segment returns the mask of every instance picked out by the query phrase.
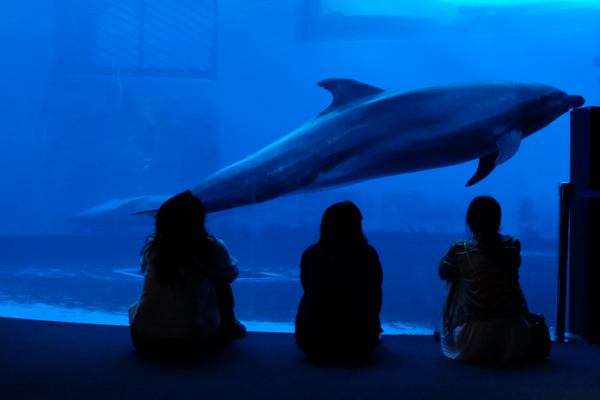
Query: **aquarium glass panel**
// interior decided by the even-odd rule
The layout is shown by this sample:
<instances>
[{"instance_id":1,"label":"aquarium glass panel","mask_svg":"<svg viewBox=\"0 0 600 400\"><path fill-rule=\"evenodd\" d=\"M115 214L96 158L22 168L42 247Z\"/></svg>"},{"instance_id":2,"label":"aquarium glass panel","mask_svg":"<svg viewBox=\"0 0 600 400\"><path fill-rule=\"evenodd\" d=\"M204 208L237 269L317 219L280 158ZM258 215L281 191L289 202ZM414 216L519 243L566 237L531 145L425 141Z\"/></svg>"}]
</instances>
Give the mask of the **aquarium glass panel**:
<instances>
[{"instance_id":1,"label":"aquarium glass panel","mask_svg":"<svg viewBox=\"0 0 600 400\"><path fill-rule=\"evenodd\" d=\"M384 273L382 319L384 333L430 334L439 328L446 287L437 272L440 261L455 240L471 237L464 215L474 196L491 195L502 205L501 233L516 236L522 245L520 279L531 312L542 313L554 325L558 261L558 184L569 180L569 112L567 95L584 96L586 106L600 105L600 1L335 0L34 0L0 4L1 87L0 184L0 249L0 316L107 324L128 324L128 310L141 294L140 250L154 230L153 212L169 197L189 188L207 204L207 230L224 241L239 265L239 277L232 283L236 317L253 330L292 332L302 293L299 264L304 250L319 240L321 218L329 205L350 199L362 210L364 235L378 253Z\"/></svg>"}]
</instances>

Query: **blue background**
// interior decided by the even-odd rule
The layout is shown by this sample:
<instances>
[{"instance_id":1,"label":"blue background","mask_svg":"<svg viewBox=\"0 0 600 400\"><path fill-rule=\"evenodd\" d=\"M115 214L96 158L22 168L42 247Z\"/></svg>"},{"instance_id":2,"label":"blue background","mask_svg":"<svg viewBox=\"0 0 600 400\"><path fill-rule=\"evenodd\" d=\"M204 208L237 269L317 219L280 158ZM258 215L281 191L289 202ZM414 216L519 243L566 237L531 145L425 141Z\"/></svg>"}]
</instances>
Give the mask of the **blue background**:
<instances>
[{"instance_id":1,"label":"blue background","mask_svg":"<svg viewBox=\"0 0 600 400\"><path fill-rule=\"evenodd\" d=\"M513 80L541 82L584 97L587 105L600 105L600 2L512 1L379 1L219 0L213 51L214 77L137 76L117 67L101 72L79 67L81 58L96 45L79 40L87 47L73 47L68 41L83 37L94 29L78 18L103 2L82 2L32 0L25 3L3 2L0 6L0 85L2 92L0 99L0 240L0 315L91 322L126 323L125 311L142 289L136 258L147 234L152 233L152 219L140 217L109 223L99 220L83 226L68 220L70 216L114 199L145 195L173 194L194 187L210 174L256 152L300 126L328 106L332 96L315 82L334 77L355 79L390 91L472 80ZM474 187L464 187L477 168L477 161L451 167L379 179L330 191L286 197L265 203L208 215L209 231L224 239L242 269L239 282L233 285L239 318L255 329L290 329L302 291L298 279L301 252L317 239L322 212L335 201L353 200L363 212L365 234L380 255L384 273L384 304L381 317L390 332L427 332L439 323L445 286L437 277L437 265L453 240L470 236L463 219L470 199L481 194L494 196L503 207L502 232L520 238L523 249L521 283L533 312L543 312L553 324L557 267L558 182L569 180L569 116L565 115L524 141L515 156ZM168 3L177 12L215 2L178 0ZM134 8L139 0L122 0ZM148 8L161 2L145 0ZM65 29L66 20L79 22Z\"/></svg>"}]
</instances>

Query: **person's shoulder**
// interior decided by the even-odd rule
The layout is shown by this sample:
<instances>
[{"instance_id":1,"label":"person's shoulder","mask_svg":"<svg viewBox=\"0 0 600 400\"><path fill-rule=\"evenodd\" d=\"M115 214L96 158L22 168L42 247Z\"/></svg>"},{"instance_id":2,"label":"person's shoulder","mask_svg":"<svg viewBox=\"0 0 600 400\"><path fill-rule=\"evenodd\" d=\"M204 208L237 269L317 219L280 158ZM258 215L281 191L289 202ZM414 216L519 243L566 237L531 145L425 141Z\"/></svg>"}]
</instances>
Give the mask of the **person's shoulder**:
<instances>
[{"instance_id":1,"label":"person's shoulder","mask_svg":"<svg viewBox=\"0 0 600 400\"><path fill-rule=\"evenodd\" d=\"M516 238L512 236L508 235L501 235L501 239L504 247L511 248L520 249L521 245L519 240Z\"/></svg>"},{"instance_id":2,"label":"person's shoulder","mask_svg":"<svg viewBox=\"0 0 600 400\"><path fill-rule=\"evenodd\" d=\"M456 240L452 242L448 251L447 254L448 257L452 257L459 254L465 253L465 251L476 251L479 245L478 241L473 238L463 239Z\"/></svg>"},{"instance_id":3,"label":"person's shoulder","mask_svg":"<svg viewBox=\"0 0 600 400\"><path fill-rule=\"evenodd\" d=\"M224 241L214 236L210 235L206 237L212 245L212 249L210 251L212 259L227 259L231 258L229 251Z\"/></svg>"},{"instance_id":4,"label":"person's shoulder","mask_svg":"<svg viewBox=\"0 0 600 400\"><path fill-rule=\"evenodd\" d=\"M215 248L220 248L227 249L227 247L224 241L212 235L208 235L207 237L208 241L212 243Z\"/></svg>"},{"instance_id":5,"label":"person's shoulder","mask_svg":"<svg viewBox=\"0 0 600 400\"><path fill-rule=\"evenodd\" d=\"M303 253L301 257L301 266L308 267L312 265L317 264L322 260L326 258L326 254L323 248L318 244L313 244L306 249Z\"/></svg>"},{"instance_id":6,"label":"person's shoulder","mask_svg":"<svg viewBox=\"0 0 600 400\"><path fill-rule=\"evenodd\" d=\"M305 257L309 257L314 256L323 252L322 246L321 246L318 244L314 244L310 246L303 252L303 258Z\"/></svg>"},{"instance_id":7,"label":"person's shoulder","mask_svg":"<svg viewBox=\"0 0 600 400\"><path fill-rule=\"evenodd\" d=\"M476 239L472 237L473 238L467 239L460 239L456 240L451 244L450 249L454 251L459 250L463 250L466 248L464 247L474 248L478 246L478 243Z\"/></svg>"},{"instance_id":8,"label":"person's shoulder","mask_svg":"<svg viewBox=\"0 0 600 400\"><path fill-rule=\"evenodd\" d=\"M518 242L518 239L513 236L509 235L500 235L503 242Z\"/></svg>"},{"instance_id":9,"label":"person's shoulder","mask_svg":"<svg viewBox=\"0 0 600 400\"><path fill-rule=\"evenodd\" d=\"M378 254L375 248L369 244L365 244L363 247L364 249L363 251L369 255L372 256L377 256L378 258Z\"/></svg>"},{"instance_id":10,"label":"person's shoulder","mask_svg":"<svg viewBox=\"0 0 600 400\"><path fill-rule=\"evenodd\" d=\"M473 238L469 238L471 239L459 239L452 242L451 247L462 246L463 246L466 244L471 244L476 243L476 240Z\"/></svg>"}]
</instances>

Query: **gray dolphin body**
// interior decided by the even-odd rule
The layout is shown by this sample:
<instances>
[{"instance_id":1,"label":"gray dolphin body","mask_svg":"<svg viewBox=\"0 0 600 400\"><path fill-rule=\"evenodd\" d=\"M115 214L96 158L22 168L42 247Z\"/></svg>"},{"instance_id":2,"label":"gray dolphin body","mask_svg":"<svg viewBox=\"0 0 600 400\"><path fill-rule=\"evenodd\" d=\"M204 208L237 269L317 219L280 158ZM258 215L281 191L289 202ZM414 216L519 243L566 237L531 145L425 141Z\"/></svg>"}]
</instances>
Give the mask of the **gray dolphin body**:
<instances>
[{"instance_id":1,"label":"gray dolphin body","mask_svg":"<svg viewBox=\"0 0 600 400\"><path fill-rule=\"evenodd\" d=\"M585 102L581 96L570 96L558 89L544 84L506 81L487 81L462 83L403 91L387 91L349 79L328 79L318 83L333 94L333 103L320 114L283 138L252 155L215 173L194 188L192 192L202 200L208 213L266 201L282 196L315 191L347 185L376 178L454 165L480 158L479 168L466 186L475 184L516 153L522 139L541 129L572 108L580 107Z\"/></svg>"},{"instance_id":2,"label":"gray dolphin body","mask_svg":"<svg viewBox=\"0 0 600 400\"><path fill-rule=\"evenodd\" d=\"M333 93L333 102L327 109L288 135L254 154L217 172L195 187L192 192L202 200L208 213L266 201L282 196L334 188L376 178L454 165L480 158L479 168L466 186L477 183L516 153L522 139L541 129L572 108L580 107L585 102L581 96L571 96L556 88L544 84L507 81L489 81L461 83L402 91L387 91L349 79L327 79L317 84ZM138 211L133 213L155 215L156 208L143 208L144 204L164 202L165 196L147 196L141 202L139 197L131 199ZM77 215L99 217L98 212L107 213L106 204ZM130 210L128 199L118 200L119 210Z\"/></svg>"}]
</instances>

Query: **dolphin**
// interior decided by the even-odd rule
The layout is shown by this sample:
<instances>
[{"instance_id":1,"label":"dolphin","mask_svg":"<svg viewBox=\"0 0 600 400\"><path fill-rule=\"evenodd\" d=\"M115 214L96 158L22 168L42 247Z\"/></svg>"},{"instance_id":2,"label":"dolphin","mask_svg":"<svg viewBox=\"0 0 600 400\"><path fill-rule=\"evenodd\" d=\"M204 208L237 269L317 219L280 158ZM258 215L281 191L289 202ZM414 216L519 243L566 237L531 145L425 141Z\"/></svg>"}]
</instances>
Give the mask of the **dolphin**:
<instances>
[{"instance_id":1,"label":"dolphin","mask_svg":"<svg viewBox=\"0 0 600 400\"><path fill-rule=\"evenodd\" d=\"M310 192L353 184L370 179L455 165L476 159L480 160L478 169L466 186L471 186L483 179L517 152L521 140L543 128L570 109L582 106L585 100L580 96L571 96L560 90L545 84L508 81L469 82L401 91L388 91L350 79L326 79L317 84L333 94L332 104L317 116L286 136L252 155L215 173L194 188L191 192L202 200L208 213L266 201L286 195Z\"/></svg>"},{"instance_id":2,"label":"dolphin","mask_svg":"<svg viewBox=\"0 0 600 400\"><path fill-rule=\"evenodd\" d=\"M193 189L192 193L201 199L207 212L215 212L266 201L287 195L311 192L348 185L371 179L449 166L479 159L478 169L465 186L471 186L482 180L516 153L522 140L543 128L571 109L582 106L585 101L582 96L570 95L549 85L516 81L489 81L467 82L399 91L387 91L355 80L332 78L317 83L334 95L331 105L315 117L284 137L250 156L211 175ZM139 208L138 213L154 215L157 210Z\"/></svg>"}]
</instances>

